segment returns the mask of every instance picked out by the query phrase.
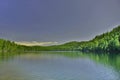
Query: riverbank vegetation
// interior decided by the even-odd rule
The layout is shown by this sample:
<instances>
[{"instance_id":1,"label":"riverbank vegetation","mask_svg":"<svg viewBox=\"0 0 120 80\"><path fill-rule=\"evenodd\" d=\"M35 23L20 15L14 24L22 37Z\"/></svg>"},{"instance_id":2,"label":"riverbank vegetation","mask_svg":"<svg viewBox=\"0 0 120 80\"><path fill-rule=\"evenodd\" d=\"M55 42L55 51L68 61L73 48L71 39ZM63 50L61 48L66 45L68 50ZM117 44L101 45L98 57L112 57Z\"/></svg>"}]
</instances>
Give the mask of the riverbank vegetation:
<instances>
[{"instance_id":1,"label":"riverbank vegetation","mask_svg":"<svg viewBox=\"0 0 120 80\"><path fill-rule=\"evenodd\" d=\"M28 46L18 45L13 42L12 42L8 40L6 40L0 39L0 51L3 52L18 51L77 51L92 52L120 52L120 26L117 27L112 30L112 31L104 33L100 35L97 35L96 37L89 41L76 42L76 41L69 42L61 45L47 46Z\"/></svg>"}]
</instances>

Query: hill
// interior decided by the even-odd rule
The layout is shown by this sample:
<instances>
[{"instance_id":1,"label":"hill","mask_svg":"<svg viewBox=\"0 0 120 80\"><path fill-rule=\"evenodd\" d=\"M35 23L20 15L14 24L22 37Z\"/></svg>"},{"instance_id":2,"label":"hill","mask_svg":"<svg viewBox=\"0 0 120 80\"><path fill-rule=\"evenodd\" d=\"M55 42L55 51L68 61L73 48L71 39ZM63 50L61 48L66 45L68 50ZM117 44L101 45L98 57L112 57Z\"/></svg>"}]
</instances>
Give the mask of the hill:
<instances>
[{"instance_id":1,"label":"hill","mask_svg":"<svg viewBox=\"0 0 120 80\"><path fill-rule=\"evenodd\" d=\"M102 52L100 51L109 52L120 52L120 26L119 26L115 28L109 32L104 33L100 35L97 35L96 37L89 41L84 41L80 42L74 41L66 43L61 45L47 46L30 46L32 47L28 46L18 45L13 42L12 42L8 40L6 40L0 39L0 51L4 52L9 51L77 51L92 52Z\"/></svg>"},{"instance_id":2,"label":"hill","mask_svg":"<svg viewBox=\"0 0 120 80\"><path fill-rule=\"evenodd\" d=\"M53 47L52 48L51 50L68 50L77 51L81 51L90 52L88 51L93 52L98 52L102 51L109 52L120 52L120 26L117 27L112 30L112 31L101 34L102 35L97 35L96 37L89 41L76 42L76 41L66 43L61 45L55 46L50 46L49 48Z\"/></svg>"}]
</instances>

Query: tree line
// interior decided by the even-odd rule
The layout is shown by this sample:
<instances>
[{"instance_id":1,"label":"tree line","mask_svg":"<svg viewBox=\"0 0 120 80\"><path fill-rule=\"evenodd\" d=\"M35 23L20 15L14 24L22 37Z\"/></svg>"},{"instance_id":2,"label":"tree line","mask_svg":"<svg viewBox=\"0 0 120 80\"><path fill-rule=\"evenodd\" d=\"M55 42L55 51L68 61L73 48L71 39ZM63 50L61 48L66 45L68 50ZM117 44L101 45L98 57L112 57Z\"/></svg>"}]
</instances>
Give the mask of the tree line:
<instances>
[{"instance_id":1,"label":"tree line","mask_svg":"<svg viewBox=\"0 0 120 80\"><path fill-rule=\"evenodd\" d=\"M102 52L100 51L109 52L120 52L120 26L117 27L112 30L112 31L104 33L100 35L98 35L94 38L91 40L87 41L83 41L79 42L75 41L69 42L61 45L47 46L28 46L18 45L11 41L7 40L0 39L0 51L2 52L17 51L77 51L92 52Z\"/></svg>"}]
</instances>

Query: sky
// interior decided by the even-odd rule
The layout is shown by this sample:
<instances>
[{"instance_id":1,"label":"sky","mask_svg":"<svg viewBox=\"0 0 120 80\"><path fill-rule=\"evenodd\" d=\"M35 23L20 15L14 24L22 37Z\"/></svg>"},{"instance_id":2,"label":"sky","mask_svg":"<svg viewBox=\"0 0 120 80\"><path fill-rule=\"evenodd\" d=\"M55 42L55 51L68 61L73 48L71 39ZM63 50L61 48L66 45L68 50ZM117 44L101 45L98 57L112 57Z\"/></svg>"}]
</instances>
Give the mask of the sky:
<instances>
[{"instance_id":1,"label":"sky","mask_svg":"<svg viewBox=\"0 0 120 80\"><path fill-rule=\"evenodd\" d=\"M120 24L120 0L0 0L0 38L9 39L9 40L18 41L29 41L48 42L57 42L78 41L89 40L96 36L97 35L110 30Z\"/></svg>"}]
</instances>

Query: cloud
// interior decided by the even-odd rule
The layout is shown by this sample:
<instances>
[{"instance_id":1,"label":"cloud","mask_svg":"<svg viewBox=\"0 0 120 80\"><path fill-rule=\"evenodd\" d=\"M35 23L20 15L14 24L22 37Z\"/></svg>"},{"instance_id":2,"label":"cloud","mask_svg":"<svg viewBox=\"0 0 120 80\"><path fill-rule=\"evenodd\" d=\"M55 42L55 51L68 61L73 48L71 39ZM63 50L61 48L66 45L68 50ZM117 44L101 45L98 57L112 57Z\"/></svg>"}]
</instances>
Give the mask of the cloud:
<instances>
[{"instance_id":1,"label":"cloud","mask_svg":"<svg viewBox=\"0 0 120 80\"><path fill-rule=\"evenodd\" d=\"M15 42L16 44L28 46L44 46L57 45L59 43L57 42L41 42L33 41L31 42L23 41L21 42Z\"/></svg>"}]
</instances>

